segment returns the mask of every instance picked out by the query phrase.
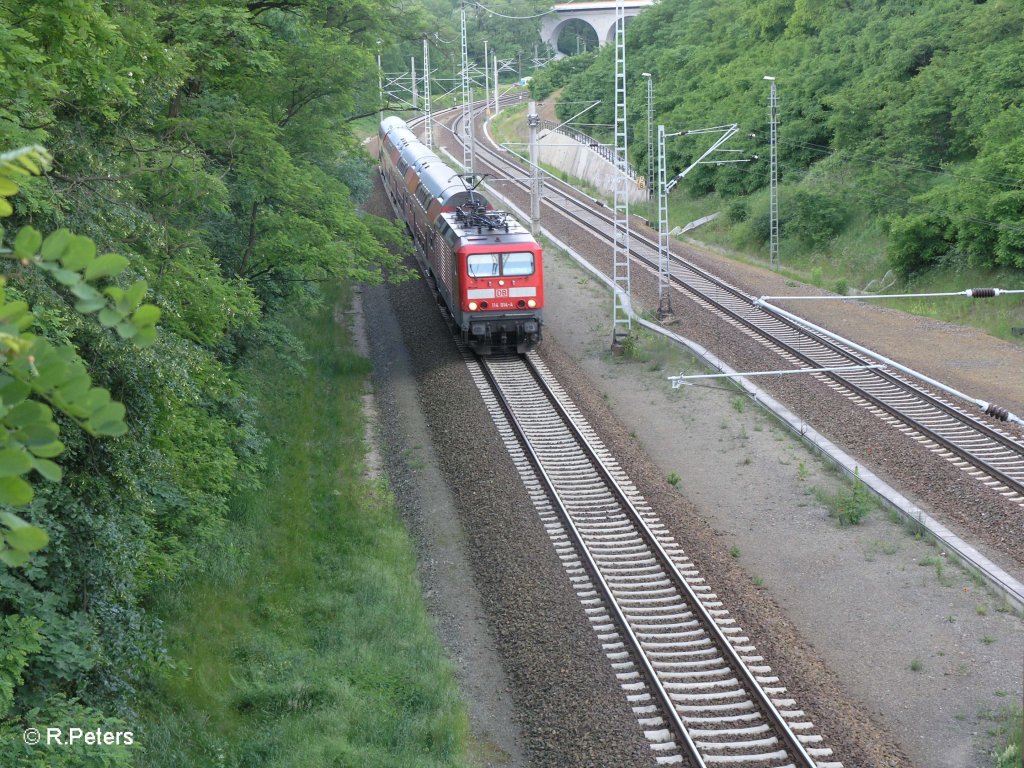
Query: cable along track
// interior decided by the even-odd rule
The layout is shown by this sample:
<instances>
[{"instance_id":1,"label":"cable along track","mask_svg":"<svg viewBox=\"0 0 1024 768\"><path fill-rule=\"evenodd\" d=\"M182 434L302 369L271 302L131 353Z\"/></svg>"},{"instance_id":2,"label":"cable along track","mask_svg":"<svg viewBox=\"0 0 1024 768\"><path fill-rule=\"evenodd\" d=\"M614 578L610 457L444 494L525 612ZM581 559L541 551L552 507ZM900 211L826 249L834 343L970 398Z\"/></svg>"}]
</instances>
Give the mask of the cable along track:
<instances>
[{"instance_id":1,"label":"cable along track","mask_svg":"<svg viewBox=\"0 0 1024 768\"><path fill-rule=\"evenodd\" d=\"M1024 440L983 421L943 397L891 370L872 369L845 373L816 373L811 375L967 473L971 477L1011 501L1024 507ZM755 305L753 297L678 256L670 254L670 282L700 306L714 312L754 340L796 366L827 367L873 364L878 361ZM544 185L573 203L571 207L548 196L542 202L557 213L572 220L598 238L608 239L612 221L589 203L581 204L576 189L548 177ZM657 275L657 243L633 232L630 257ZM505 169L507 178L514 179L523 170L502 155L481 145L477 156L497 169Z\"/></svg>"},{"instance_id":2,"label":"cable along track","mask_svg":"<svg viewBox=\"0 0 1024 768\"><path fill-rule=\"evenodd\" d=\"M595 631L659 764L727 765L739 768L842 768L811 724L706 583L535 353L479 359L464 351L467 366Z\"/></svg>"}]
</instances>

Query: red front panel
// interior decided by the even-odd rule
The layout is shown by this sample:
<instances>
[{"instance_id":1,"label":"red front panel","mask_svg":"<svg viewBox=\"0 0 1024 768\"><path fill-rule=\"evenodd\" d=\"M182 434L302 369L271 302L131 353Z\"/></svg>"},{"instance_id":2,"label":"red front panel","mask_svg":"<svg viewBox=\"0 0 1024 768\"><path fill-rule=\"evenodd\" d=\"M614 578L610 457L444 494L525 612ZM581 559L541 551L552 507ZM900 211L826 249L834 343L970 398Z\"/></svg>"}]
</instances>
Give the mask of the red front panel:
<instances>
[{"instance_id":1,"label":"red front panel","mask_svg":"<svg viewBox=\"0 0 1024 768\"><path fill-rule=\"evenodd\" d=\"M459 306L465 312L492 312L536 311L543 308L543 268L541 247L535 243L505 243L464 246L458 250Z\"/></svg>"}]
</instances>

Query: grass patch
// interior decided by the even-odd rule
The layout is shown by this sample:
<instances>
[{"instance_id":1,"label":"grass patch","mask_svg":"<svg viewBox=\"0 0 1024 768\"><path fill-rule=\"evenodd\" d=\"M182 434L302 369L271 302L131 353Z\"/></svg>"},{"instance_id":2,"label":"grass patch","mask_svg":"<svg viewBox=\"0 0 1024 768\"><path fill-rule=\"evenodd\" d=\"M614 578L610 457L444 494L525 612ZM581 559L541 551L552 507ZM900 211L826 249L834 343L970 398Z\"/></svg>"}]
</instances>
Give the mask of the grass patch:
<instances>
[{"instance_id":1,"label":"grass patch","mask_svg":"<svg viewBox=\"0 0 1024 768\"><path fill-rule=\"evenodd\" d=\"M528 154L528 148L524 145L528 140L528 130L526 118L528 103L523 102L502 109L498 116L491 119L489 127L492 138L499 144L514 144L513 148L517 152L524 155Z\"/></svg>"},{"instance_id":2,"label":"grass patch","mask_svg":"<svg viewBox=\"0 0 1024 768\"><path fill-rule=\"evenodd\" d=\"M262 429L270 439L265 482L234 500L233 519L220 543L203 560L210 565L188 583L167 588L156 605L168 631L173 667L153 682L152 696L141 706L142 740L146 750L140 764L154 768L189 765L276 768L307 766L461 766L467 738L467 720L453 676L422 603L414 550L385 487L365 480L361 395L370 364L353 350L346 331L336 326L329 308L315 317L296 321L292 329L317 352L302 372L290 375L270 353L253 362L247 375L261 402Z\"/></svg>"},{"instance_id":3,"label":"grass patch","mask_svg":"<svg viewBox=\"0 0 1024 768\"><path fill-rule=\"evenodd\" d=\"M852 483L844 483L835 493L819 487L813 487L814 494L819 503L826 507L830 516L837 520L840 526L857 525L873 509L877 508L877 503L855 471L855 476Z\"/></svg>"},{"instance_id":4,"label":"grass patch","mask_svg":"<svg viewBox=\"0 0 1024 768\"><path fill-rule=\"evenodd\" d=\"M851 204L849 216L840 234L825 242L813 246L783 234L780 244L781 264L779 272L790 278L793 284L807 283L841 294L863 290L877 292L891 268L887 258L888 235L882 222L864 210L862 205ZM736 261L766 265L768 252L764 223L767 219L768 193L765 189L746 198L722 199L716 194L700 197L690 196L686 184L680 184L680 190L669 197L669 227L677 227L717 211L723 215L692 232L699 242ZM994 336L1020 344L1023 338L1012 329L1024 327L1024 297L1009 296L987 301L964 298L893 300L887 304L901 311L978 328ZM934 293L992 286L1013 289L1024 287L1024 280L1018 270L978 268L956 262L947 267L933 269L910 280L896 280L884 293ZM782 191L781 216L784 230L788 213L787 188ZM733 212L738 206L748 212L738 218ZM645 207L640 203L633 212L640 213ZM652 207L647 218L657 215Z\"/></svg>"},{"instance_id":5,"label":"grass patch","mask_svg":"<svg viewBox=\"0 0 1024 768\"><path fill-rule=\"evenodd\" d=\"M1019 704L1014 706L1006 707L998 711L982 715L993 723L987 734L994 740L996 746L991 750L992 764L993 768L1019 768L1022 764L1024 737L1024 714L1022 714L1022 708Z\"/></svg>"},{"instance_id":6,"label":"grass patch","mask_svg":"<svg viewBox=\"0 0 1024 768\"><path fill-rule=\"evenodd\" d=\"M893 300L878 302L915 314L982 329L994 336L1018 343L1022 343L1022 337L1013 334L1012 328L1024 327L1024 296L1010 295L987 300L973 300L965 297L936 299L924 298L905 300ZM950 268L932 270L908 282L900 292L926 293L935 292L953 292L975 287L998 287L1008 289L1024 289L1024 278L1019 270L985 270L973 267L958 265Z\"/></svg>"}]
</instances>

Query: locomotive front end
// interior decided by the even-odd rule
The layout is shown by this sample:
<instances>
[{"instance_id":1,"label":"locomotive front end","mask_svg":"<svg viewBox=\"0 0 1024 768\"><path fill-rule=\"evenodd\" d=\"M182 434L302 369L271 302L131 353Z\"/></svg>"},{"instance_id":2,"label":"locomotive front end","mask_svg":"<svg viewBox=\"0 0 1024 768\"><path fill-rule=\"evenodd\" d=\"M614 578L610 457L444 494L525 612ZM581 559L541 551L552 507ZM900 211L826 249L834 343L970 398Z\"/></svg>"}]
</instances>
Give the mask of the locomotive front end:
<instances>
[{"instance_id":1,"label":"locomotive front end","mask_svg":"<svg viewBox=\"0 0 1024 768\"><path fill-rule=\"evenodd\" d=\"M497 352L525 352L540 342L543 311L543 267L541 249L534 239L511 234L503 236L468 237L458 260L462 290L460 301L463 336L473 349L482 355Z\"/></svg>"}]
</instances>

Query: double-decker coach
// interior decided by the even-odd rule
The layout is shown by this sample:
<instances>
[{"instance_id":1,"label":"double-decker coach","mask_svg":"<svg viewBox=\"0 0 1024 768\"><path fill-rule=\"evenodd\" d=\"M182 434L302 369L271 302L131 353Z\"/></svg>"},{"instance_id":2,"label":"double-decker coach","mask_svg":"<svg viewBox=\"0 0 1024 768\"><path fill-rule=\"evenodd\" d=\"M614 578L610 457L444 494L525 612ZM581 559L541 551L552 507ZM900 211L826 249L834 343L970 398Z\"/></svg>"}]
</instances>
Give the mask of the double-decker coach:
<instances>
[{"instance_id":1,"label":"double-decker coach","mask_svg":"<svg viewBox=\"0 0 1024 768\"><path fill-rule=\"evenodd\" d=\"M483 195L467 187L462 177L422 143L399 117L387 117L381 122L379 159L382 178L399 216L405 221L420 255L464 341L477 353L525 352L541 339L543 299L543 252L534 238L507 212L495 210Z\"/></svg>"}]
</instances>

